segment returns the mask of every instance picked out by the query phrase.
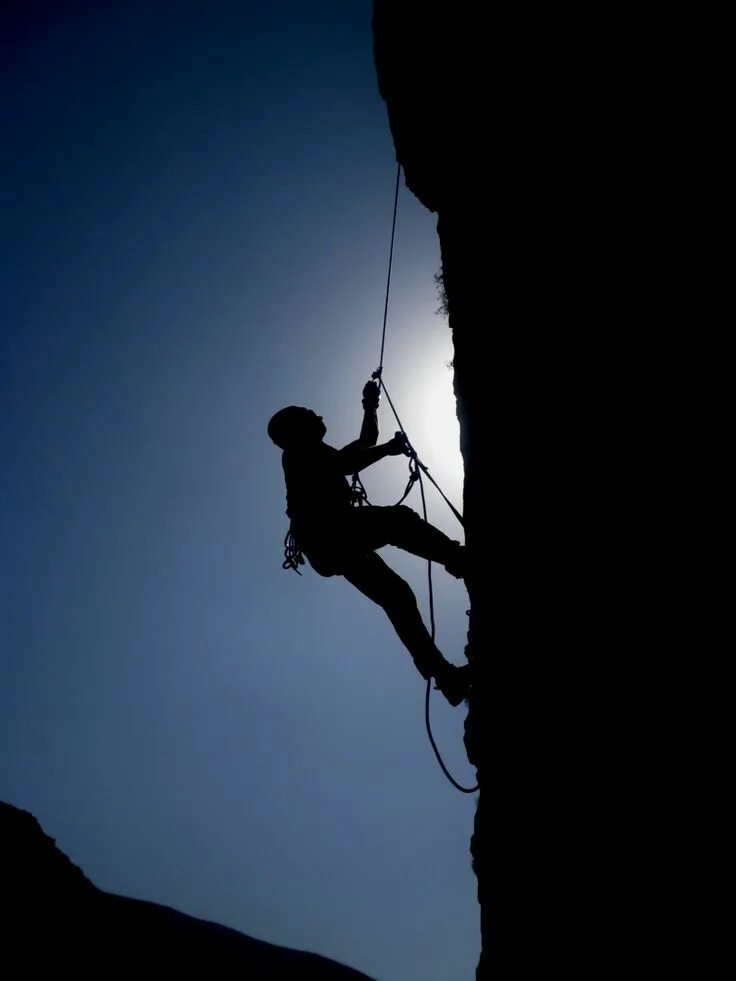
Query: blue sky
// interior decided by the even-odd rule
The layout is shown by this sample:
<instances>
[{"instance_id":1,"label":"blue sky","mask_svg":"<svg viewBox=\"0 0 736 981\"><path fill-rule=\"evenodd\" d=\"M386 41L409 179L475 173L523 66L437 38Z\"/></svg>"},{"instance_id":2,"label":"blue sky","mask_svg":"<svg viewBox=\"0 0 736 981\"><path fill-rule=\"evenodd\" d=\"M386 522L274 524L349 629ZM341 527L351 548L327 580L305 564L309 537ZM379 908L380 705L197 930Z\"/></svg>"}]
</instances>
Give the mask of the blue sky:
<instances>
[{"instance_id":1,"label":"blue sky","mask_svg":"<svg viewBox=\"0 0 736 981\"><path fill-rule=\"evenodd\" d=\"M116 2L36 5L2 19L0 291L0 390L2 587L0 594L0 798L32 811L61 847L102 888L172 905L267 940L332 956L385 981L451 981L472 977L479 950L478 912L468 850L475 802L446 783L432 755L423 724L424 685L381 611L343 581L281 570L285 502L279 454L264 432L270 414L287 403L308 405L326 417L328 441L340 446L358 434L361 387L378 362L395 172L394 149L372 62L370 3ZM432 279L440 264L434 220L401 185L385 365L385 380L418 452L456 504L461 501L461 474L451 389L451 343ZM449 659L461 664L467 619L465 589L436 570L438 643ZM465 784L473 781L462 747L462 712L433 697L432 722L447 762ZM385 460L363 476L375 503L394 503L407 481L404 458ZM426 566L388 548L382 554L415 588L426 611ZM455 538L461 535L450 513L430 488L430 518ZM382 438L395 431L387 404L381 404Z\"/></svg>"}]
</instances>

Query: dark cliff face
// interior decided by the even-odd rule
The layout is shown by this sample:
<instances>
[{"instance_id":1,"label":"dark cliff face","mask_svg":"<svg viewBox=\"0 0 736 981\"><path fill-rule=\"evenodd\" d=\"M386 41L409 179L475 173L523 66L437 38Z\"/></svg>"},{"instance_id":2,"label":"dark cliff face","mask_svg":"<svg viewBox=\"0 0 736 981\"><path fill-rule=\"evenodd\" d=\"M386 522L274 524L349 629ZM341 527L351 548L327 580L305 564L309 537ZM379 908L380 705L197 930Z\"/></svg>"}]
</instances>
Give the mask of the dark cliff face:
<instances>
[{"instance_id":1,"label":"dark cliff face","mask_svg":"<svg viewBox=\"0 0 736 981\"><path fill-rule=\"evenodd\" d=\"M314 954L291 950L251 938L234 930L189 916L164 906L107 893L95 887L59 849L30 813L0 802L0 856L4 963L30 975L36 969L90 979L135 972L135 976L146 977L153 971L197 973L207 977L235 977L255 981L284 977L307 981L371 981L364 974Z\"/></svg>"},{"instance_id":2,"label":"dark cliff face","mask_svg":"<svg viewBox=\"0 0 736 981\"><path fill-rule=\"evenodd\" d=\"M533 976L531 965L567 970L589 941L582 939L596 914L585 898L602 847L595 824L612 804L593 789L593 778L616 738L612 704L615 664L632 639L624 634L630 572L617 563L628 497L619 484L630 463L615 473L605 456L618 453L620 436L612 435L612 418L627 411L615 389L621 366L615 350L627 335L620 302L632 292L622 282L621 224L624 217L621 158L627 137L615 148L609 143L623 114L610 112L616 75L605 79L591 67L606 35L589 23L591 47L569 32L564 17L451 3L426 5L374 0L374 49L378 84L406 185L436 217L454 353L454 380L465 472L464 502L465 534L471 558L467 582L471 603L468 655L476 668L466 727L467 752L478 771L479 801L471 849L478 881L483 951L477 977ZM606 143L592 123L605 110L611 129ZM593 718L608 713L614 729L603 734Z\"/></svg>"}]
</instances>

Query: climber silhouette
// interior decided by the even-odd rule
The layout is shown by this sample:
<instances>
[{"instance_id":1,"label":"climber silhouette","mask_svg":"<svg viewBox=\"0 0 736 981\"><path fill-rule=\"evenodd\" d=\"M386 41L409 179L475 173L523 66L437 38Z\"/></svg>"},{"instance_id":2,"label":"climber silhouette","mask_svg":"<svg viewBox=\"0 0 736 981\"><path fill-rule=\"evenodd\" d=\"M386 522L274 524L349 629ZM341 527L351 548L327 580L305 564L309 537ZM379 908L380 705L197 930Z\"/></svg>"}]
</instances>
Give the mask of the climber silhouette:
<instances>
[{"instance_id":1,"label":"climber silhouette","mask_svg":"<svg viewBox=\"0 0 736 981\"><path fill-rule=\"evenodd\" d=\"M468 694L468 665L460 667L448 663L436 646L421 618L414 593L408 583L392 570L375 551L389 544L443 565L456 579L464 576L465 547L452 540L405 505L353 507L353 492L344 475L357 473L389 455L394 456L410 452L405 437L399 432L387 442L377 446L378 432L377 410L380 397L378 382L370 381L364 386L362 396L364 415L359 438L339 450L323 442L327 430L322 418L306 407L288 406L275 413L268 425L269 437L281 450L292 536L314 570L323 577L341 575L385 610L398 636L411 655L417 669L425 679L433 678L437 688L452 706L458 705Z\"/></svg>"}]
</instances>

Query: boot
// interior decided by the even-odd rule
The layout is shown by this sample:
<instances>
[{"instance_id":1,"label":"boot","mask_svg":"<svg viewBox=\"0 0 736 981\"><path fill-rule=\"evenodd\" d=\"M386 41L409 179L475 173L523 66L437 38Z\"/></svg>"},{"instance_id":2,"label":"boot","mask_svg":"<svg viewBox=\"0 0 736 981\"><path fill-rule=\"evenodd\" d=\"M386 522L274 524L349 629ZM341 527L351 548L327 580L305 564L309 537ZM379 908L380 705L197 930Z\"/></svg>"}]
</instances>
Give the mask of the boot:
<instances>
[{"instance_id":1,"label":"boot","mask_svg":"<svg viewBox=\"0 0 736 981\"><path fill-rule=\"evenodd\" d=\"M435 688L444 696L451 706L457 706L468 697L470 686L470 665L458 666L447 663L434 675L436 684Z\"/></svg>"},{"instance_id":2,"label":"boot","mask_svg":"<svg viewBox=\"0 0 736 981\"><path fill-rule=\"evenodd\" d=\"M444 564L446 571L451 575L458 579L464 579L466 570L466 547L457 542L453 542L453 548L450 555Z\"/></svg>"}]
</instances>

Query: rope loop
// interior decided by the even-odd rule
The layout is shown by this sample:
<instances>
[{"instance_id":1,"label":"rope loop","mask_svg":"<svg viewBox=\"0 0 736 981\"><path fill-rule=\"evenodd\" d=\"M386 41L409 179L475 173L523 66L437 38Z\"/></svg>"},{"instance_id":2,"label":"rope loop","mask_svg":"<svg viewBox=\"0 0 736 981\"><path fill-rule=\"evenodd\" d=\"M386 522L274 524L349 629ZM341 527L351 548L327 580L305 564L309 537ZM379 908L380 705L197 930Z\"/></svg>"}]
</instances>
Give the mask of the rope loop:
<instances>
[{"instance_id":1,"label":"rope loop","mask_svg":"<svg viewBox=\"0 0 736 981\"><path fill-rule=\"evenodd\" d=\"M301 576L298 566L306 564L302 552L290 528L287 532L284 541L284 560L281 567L285 570L291 569Z\"/></svg>"},{"instance_id":2,"label":"rope loop","mask_svg":"<svg viewBox=\"0 0 736 981\"><path fill-rule=\"evenodd\" d=\"M403 494L395 506L401 505L408 496L417 481L420 479L421 475L417 465L417 457L413 449L409 455L409 476L407 484Z\"/></svg>"}]
</instances>

